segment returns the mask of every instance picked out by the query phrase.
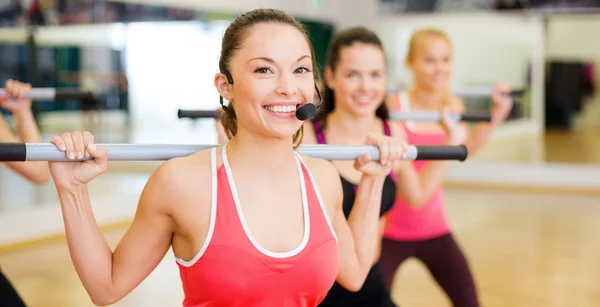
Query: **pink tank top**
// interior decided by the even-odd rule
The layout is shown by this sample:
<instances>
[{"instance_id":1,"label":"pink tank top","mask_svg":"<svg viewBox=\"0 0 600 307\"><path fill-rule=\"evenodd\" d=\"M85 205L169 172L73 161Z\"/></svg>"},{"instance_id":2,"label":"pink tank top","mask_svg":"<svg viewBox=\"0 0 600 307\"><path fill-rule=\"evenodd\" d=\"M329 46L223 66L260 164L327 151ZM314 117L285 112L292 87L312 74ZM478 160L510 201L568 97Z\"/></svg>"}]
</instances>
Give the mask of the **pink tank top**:
<instances>
[{"instance_id":1,"label":"pink tank top","mask_svg":"<svg viewBox=\"0 0 600 307\"><path fill-rule=\"evenodd\" d=\"M421 207L417 209L412 208L398 195L395 204L386 216L386 223L384 233L386 239L412 241L430 239L441 235L446 234L450 231L450 226L446 216L443 199L443 191L441 187L438 187L429 200ZM446 134L442 132L419 132L415 131L414 123L410 121L396 122L402 126L406 134L408 144L415 145L443 145L446 140ZM397 111L404 112L410 112L410 106L407 94L403 92L396 96ZM413 161L414 168L419 172L430 162L428 161Z\"/></svg>"},{"instance_id":2,"label":"pink tank top","mask_svg":"<svg viewBox=\"0 0 600 307\"><path fill-rule=\"evenodd\" d=\"M176 257L185 296L183 303L185 307L242 307L264 306L311 307L317 306L325 297L335 281L338 270L337 259L338 255L337 238L327 215L314 179L299 155L296 156L303 200L304 216L304 237L300 244L293 250L286 252L272 252L261 247L251 234L245 221L226 154L225 146L222 147L223 164L217 171L216 148L211 149L212 181L212 202L209 231L205 242L196 256L190 262Z\"/></svg>"}]
</instances>

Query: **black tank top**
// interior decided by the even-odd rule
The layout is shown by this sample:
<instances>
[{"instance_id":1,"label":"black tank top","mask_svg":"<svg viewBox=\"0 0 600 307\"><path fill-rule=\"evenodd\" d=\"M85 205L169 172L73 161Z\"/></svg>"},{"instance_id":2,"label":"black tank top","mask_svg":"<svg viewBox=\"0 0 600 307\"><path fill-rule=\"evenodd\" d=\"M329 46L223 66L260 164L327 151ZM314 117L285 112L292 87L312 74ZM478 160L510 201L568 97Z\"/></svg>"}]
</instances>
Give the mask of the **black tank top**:
<instances>
[{"instance_id":1,"label":"black tank top","mask_svg":"<svg viewBox=\"0 0 600 307\"><path fill-rule=\"evenodd\" d=\"M336 282L329 291L326 297L318 307L396 307L387 291L383 282L383 277L378 261L371 269L362 287L359 291L355 292L348 291ZM394 174L390 173L385 179L382 192L382 199L380 216L382 216L392 208L396 198L396 187ZM346 219L349 217L356 197L357 186L340 176L343 190L343 209ZM319 144L326 144L324 134L318 122L314 121L313 125L316 135ZM383 120L385 135L391 136L391 130L387 121Z\"/></svg>"}]
</instances>

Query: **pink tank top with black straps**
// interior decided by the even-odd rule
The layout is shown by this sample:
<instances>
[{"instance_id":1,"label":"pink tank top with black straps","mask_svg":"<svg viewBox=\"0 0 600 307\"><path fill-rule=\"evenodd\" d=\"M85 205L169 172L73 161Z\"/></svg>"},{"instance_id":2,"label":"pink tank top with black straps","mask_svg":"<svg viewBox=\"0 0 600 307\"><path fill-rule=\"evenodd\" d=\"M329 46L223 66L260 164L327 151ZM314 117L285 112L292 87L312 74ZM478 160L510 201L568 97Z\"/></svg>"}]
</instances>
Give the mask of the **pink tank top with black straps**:
<instances>
[{"instance_id":1,"label":"pink tank top with black straps","mask_svg":"<svg viewBox=\"0 0 600 307\"><path fill-rule=\"evenodd\" d=\"M216 148L211 149L212 201L209 230L205 242L196 256L188 261L176 257L185 296L183 303L184 307L245 307L264 306L313 307L318 305L325 297L335 281L338 272L337 257L337 240L314 179L300 156L296 156L301 185L304 225L304 236L300 244L293 250L286 252L275 252L267 250L258 244L250 232L244 218L230 167L228 163L225 146L221 149L223 164L217 170Z\"/></svg>"},{"instance_id":2,"label":"pink tank top with black straps","mask_svg":"<svg viewBox=\"0 0 600 307\"><path fill-rule=\"evenodd\" d=\"M441 187L438 187L428 201L421 207L417 209L411 208L399 195L394 205L386 217L386 223L384 233L384 237L388 239L412 241L430 239L441 235L446 234L450 231L450 226L446 216L443 199L443 191ZM398 122L403 128L407 138L407 143L413 145L425 145L429 146L442 145L446 142L446 134L443 132L420 132L416 130L413 122L409 121ZM406 92L400 92L396 97L397 111L404 112L410 112L410 104ZM415 168L419 173L429 162L427 161L412 161Z\"/></svg>"}]
</instances>

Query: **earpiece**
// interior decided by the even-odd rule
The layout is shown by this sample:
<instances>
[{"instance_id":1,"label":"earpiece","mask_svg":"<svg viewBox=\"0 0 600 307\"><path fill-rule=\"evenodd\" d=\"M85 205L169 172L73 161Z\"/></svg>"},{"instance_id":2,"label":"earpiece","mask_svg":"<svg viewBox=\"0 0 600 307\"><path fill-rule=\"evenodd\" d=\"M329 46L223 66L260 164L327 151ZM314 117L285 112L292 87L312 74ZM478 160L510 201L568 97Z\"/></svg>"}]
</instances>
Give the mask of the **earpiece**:
<instances>
[{"instance_id":1,"label":"earpiece","mask_svg":"<svg viewBox=\"0 0 600 307\"><path fill-rule=\"evenodd\" d=\"M224 73L227 79L230 84L233 84L233 80L229 72L227 71L225 72Z\"/></svg>"},{"instance_id":2,"label":"earpiece","mask_svg":"<svg viewBox=\"0 0 600 307\"><path fill-rule=\"evenodd\" d=\"M318 108L322 105L322 97L320 91L315 83L315 89L317 94L319 98L319 102L317 105L310 103L305 104L296 110L295 114L297 119L301 121L305 121L313 118L317 113ZM225 71L224 73L229 83L233 85L233 80L229 72ZM224 97L220 96L220 102L221 106L225 108L223 102L223 98Z\"/></svg>"}]
</instances>

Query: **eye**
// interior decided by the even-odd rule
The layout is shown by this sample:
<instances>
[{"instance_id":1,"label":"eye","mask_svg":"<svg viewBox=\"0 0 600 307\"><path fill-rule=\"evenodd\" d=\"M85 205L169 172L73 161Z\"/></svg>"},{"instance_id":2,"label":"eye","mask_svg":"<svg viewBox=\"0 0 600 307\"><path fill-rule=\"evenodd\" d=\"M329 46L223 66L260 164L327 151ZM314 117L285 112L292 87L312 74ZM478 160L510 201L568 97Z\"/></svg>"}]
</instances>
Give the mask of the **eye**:
<instances>
[{"instance_id":1,"label":"eye","mask_svg":"<svg viewBox=\"0 0 600 307\"><path fill-rule=\"evenodd\" d=\"M271 71L269 67L260 67L254 70L255 73L265 74L269 72L270 71Z\"/></svg>"},{"instance_id":2,"label":"eye","mask_svg":"<svg viewBox=\"0 0 600 307\"><path fill-rule=\"evenodd\" d=\"M303 73L307 73L311 72L311 70L305 67L301 67L295 70L297 71L294 72Z\"/></svg>"}]
</instances>

